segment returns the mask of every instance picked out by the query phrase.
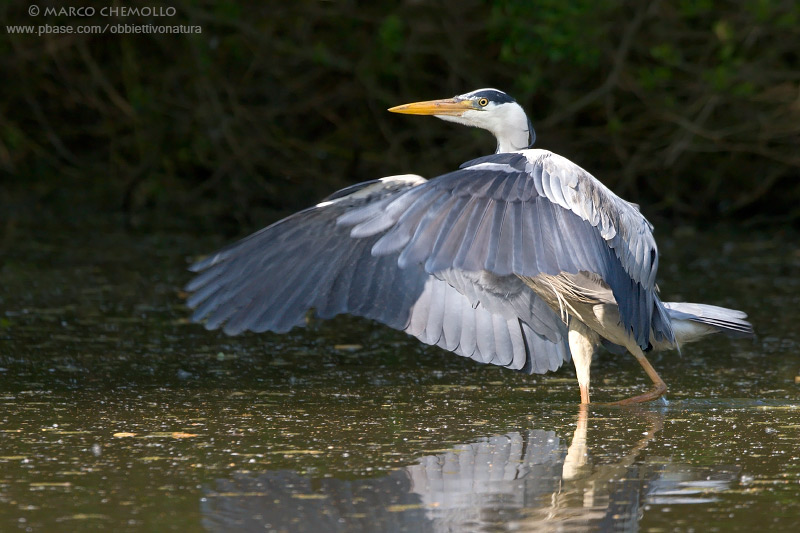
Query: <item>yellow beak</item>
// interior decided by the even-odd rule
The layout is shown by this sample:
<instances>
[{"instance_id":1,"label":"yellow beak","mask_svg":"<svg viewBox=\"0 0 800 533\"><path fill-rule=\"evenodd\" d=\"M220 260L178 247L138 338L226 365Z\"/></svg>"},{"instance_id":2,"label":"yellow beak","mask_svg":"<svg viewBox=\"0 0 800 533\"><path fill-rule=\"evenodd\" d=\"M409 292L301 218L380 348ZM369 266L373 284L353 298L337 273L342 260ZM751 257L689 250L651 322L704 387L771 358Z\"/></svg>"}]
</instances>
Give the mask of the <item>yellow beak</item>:
<instances>
[{"instance_id":1,"label":"yellow beak","mask_svg":"<svg viewBox=\"0 0 800 533\"><path fill-rule=\"evenodd\" d=\"M388 109L389 112L406 114L421 115L450 115L459 116L468 110L476 109L474 102L470 100L459 100L452 98L419 102L401 105Z\"/></svg>"}]
</instances>

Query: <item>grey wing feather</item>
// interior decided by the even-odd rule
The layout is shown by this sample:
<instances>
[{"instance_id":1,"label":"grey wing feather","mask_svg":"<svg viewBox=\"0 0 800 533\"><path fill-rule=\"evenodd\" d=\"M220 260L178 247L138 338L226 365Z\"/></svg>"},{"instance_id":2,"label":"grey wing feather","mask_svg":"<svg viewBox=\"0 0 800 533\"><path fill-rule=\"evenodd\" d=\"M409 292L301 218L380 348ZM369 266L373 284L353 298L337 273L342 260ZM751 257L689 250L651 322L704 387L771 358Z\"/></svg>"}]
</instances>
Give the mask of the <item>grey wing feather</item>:
<instances>
[{"instance_id":1,"label":"grey wing feather","mask_svg":"<svg viewBox=\"0 0 800 533\"><path fill-rule=\"evenodd\" d=\"M465 275L452 271L443 280L427 273L419 263L398 268L398 253L375 256L371 252L381 234L352 239L350 228L334 222L343 219L375 230L382 223L378 216L400 191L420 186L422 178L401 184L376 181L354 186L333 195L318 205L282 220L210 256L190 267L199 274L185 286L191 293L187 304L195 309L193 321L206 320L207 329L222 327L227 334L236 334L246 330L283 332L305 324L306 313L313 307L322 319L346 313L374 319L415 336L425 343L439 346L475 360L530 372L554 370L569 359L564 326L551 310L515 277L506 288L519 294L505 303L495 301L488 310L479 300L492 301L485 288Z\"/></svg>"},{"instance_id":2,"label":"grey wing feather","mask_svg":"<svg viewBox=\"0 0 800 533\"><path fill-rule=\"evenodd\" d=\"M409 310L421 292L428 275L421 269L398 270L396 257L371 255L371 250L378 238L354 239L349 238L350 229L335 225L336 219L355 206L376 202L405 188L417 186L425 180L418 178L397 181L377 180L349 188L349 194L341 195L284 219L193 265L192 270L201 273L185 287L191 294L187 303L195 310L193 321L207 320L206 325L210 330L225 324L226 333L235 334L245 330L285 332L294 327L304 325L306 313L313 307L323 319L342 313L349 313L377 320L397 329L406 328Z\"/></svg>"},{"instance_id":3,"label":"grey wing feather","mask_svg":"<svg viewBox=\"0 0 800 533\"><path fill-rule=\"evenodd\" d=\"M485 294L479 289L468 296L459 291L470 284L467 280L460 280L463 284L455 286L444 280L431 275L426 281L424 289L411 309L408 326L405 331L427 344L436 345L482 363L489 363L531 373L542 373L555 370L570 359L565 328L549 307L535 304L540 300L530 290L519 297L517 303L509 303L506 308L494 307L490 309L483 305L482 301L470 301L478 294ZM514 315L513 308L524 304L524 299L528 299L526 315L542 314L538 319L537 328L541 331L548 331L554 340L535 330L520 318ZM457 281L462 273L450 271L447 278Z\"/></svg>"},{"instance_id":4,"label":"grey wing feather","mask_svg":"<svg viewBox=\"0 0 800 533\"><path fill-rule=\"evenodd\" d=\"M500 276L516 275L533 277L539 274L577 273L583 271L596 273L609 285L619 306L622 321L642 348L648 348L651 326L657 326L656 337L673 339L669 321L652 319L659 306L656 291L657 251L650 224L633 205L620 199L580 167L557 155L541 150L528 150L518 153L495 154L468 163L460 169L391 199L373 224L383 232L371 252L377 255L400 252L399 266L403 268L422 263L428 273L434 273L450 268L474 272L485 270ZM352 223L343 216L336 222L345 227ZM358 218L357 210L346 217Z\"/></svg>"},{"instance_id":5,"label":"grey wing feather","mask_svg":"<svg viewBox=\"0 0 800 533\"><path fill-rule=\"evenodd\" d=\"M636 206L621 199L590 174L567 159L552 153L540 150L530 150L528 158L528 171L542 167L542 181L547 182L550 192L545 196L553 202L574 212L598 230L605 241L615 252L625 270L631 278L648 289L654 289L657 266L657 247L652 234L652 226L641 214Z\"/></svg>"}]
</instances>

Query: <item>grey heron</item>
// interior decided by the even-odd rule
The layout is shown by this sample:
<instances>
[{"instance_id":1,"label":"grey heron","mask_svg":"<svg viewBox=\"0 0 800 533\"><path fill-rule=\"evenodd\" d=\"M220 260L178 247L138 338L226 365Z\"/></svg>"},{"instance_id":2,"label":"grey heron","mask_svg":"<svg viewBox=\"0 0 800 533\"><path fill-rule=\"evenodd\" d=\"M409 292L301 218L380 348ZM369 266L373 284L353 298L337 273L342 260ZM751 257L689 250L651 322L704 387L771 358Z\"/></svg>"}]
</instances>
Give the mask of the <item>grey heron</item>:
<instances>
[{"instance_id":1,"label":"grey heron","mask_svg":"<svg viewBox=\"0 0 800 533\"><path fill-rule=\"evenodd\" d=\"M334 193L320 203L277 222L191 266L198 275L186 286L195 321L205 321L206 329L220 328L232 336L246 330L283 332L305 324L306 314L313 309L321 319L347 313L372 319L473 360L531 373L552 372L571 359L575 365L582 403L589 403L591 357L602 344L613 352L633 354L654 384L650 391L617 403L632 403L653 400L666 393L666 385L646 358L647 351L672 349L717 331L734 336L753 333L743 312L710 305L661 302L656 284L658 254L651 225L635 205L623 200L578 165L554 153L531 147L536 136L526 113L512 97L497 89L479 89L453 98L406 104L388 110L397 113L427 115L491 131L497 140L497 152L462 164L457 170L430 180L414 175L391 176L351 186Z\"/></svg>"}]
</instances>

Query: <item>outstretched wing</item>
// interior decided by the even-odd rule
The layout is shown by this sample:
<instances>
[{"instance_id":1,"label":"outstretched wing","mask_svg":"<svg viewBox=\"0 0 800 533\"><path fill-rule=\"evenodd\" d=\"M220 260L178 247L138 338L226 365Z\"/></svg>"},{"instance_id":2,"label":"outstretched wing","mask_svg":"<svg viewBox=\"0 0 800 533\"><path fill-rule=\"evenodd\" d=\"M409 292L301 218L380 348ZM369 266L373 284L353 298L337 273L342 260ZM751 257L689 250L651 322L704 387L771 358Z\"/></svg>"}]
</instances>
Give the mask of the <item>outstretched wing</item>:
<instances>
[{"instance_id":1,"label":"outstretched wing","mask_svg":"<svg viewBox=\"0 0 800 533\"><path fill-rule=\"evenodd\" d=\"M227 334L236 334L246 330L283 332L305 324L306 313L313 308L321 318L330 318L342 312L373 319L413 335L428 344L436 345L478 361L538 373L556 369L569 358L564 325L548 307L516 278L508 281L507 297L513 291L514 297L492 303L480 281L473 282L455 272L432 275L419 264L398 267L398 253L375 255L370 252L382 235L351 239L349 228L336 224L336 219L359 207L385 205L398 195L424 184L425 180L416 175L386 178L353 186L336 193L317 205L278 222L210 256L191 267L200 274L185 287L191 294L187 304L195 309L193 321L205 320L208 329L223 327Z\"/></svg>"},{"instance_id":2,"label":"outstretched wing","mask_svg":"<svg viewBox=\"0 0 800 533\"><path fill-rule=\"evenodd\" d=\"M335 193L316 206L292 215L269 226L193 265L190 270L201 273L185 287L192 294L186 303L195 310L193 321L205 320L207 329L216 329L224 324L224 332L233 335L247 330L283 332L305 324L306 313L312 308L324 319L343 313L349 313L374 319L398 329L405 327L408 311L421 291L427 277L426 273L410 271L397 276L396 257L375 257L369 252L376 239L351 240L347 232L335 226L336 217L356 206L368 205L425 182L420 176L398 176L359 184Z\"/></svg>"},{"instance_id":3,"label":"outstretched wing","mask_svg":"<svg viewBox=\"0 0 800 533\"><path fill-rule=\"evenodd\" d=\"M340 226L351 227L351 237L363 238L382 234L371 250L377 256L398 254L398 264L402 268L421 263L429 274L451 269L474 272L485 270L500 276L514 275L528 277L544 274L591 272L600 276L610 287L619 306L622 322L643 349L647 350L654 311L660 306L655 285L658 257L651 226L634 205L619 198L584 170L564 158L543 150L526 150L518 153L495 154L466 163L462 168L377 204L354 209L337 219ZM655 335L659 338L674 338L668 322L655 320Z\"/></svg>"}]
</instances>

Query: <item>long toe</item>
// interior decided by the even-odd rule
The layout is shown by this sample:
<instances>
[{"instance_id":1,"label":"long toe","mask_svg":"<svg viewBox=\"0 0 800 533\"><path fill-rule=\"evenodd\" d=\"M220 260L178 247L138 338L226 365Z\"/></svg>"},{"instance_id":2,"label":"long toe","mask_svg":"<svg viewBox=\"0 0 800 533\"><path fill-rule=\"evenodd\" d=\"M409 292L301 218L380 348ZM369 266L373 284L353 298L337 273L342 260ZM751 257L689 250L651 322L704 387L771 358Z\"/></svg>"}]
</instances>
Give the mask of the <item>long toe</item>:
<instances>
[{"instance_id":1,"label":"long toe","mask_svg":"<svg viewBox=\"0 0 800 533\"><path fill-rule=\"evenodd\" d=\"M667 387L665 383L656 383L653 389L643 394L617 401L603 404L604 405L630 405L642 403L655 400L665 395L667 391Z\"/></svg>"}]
</instances>

